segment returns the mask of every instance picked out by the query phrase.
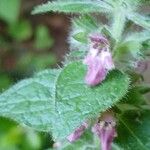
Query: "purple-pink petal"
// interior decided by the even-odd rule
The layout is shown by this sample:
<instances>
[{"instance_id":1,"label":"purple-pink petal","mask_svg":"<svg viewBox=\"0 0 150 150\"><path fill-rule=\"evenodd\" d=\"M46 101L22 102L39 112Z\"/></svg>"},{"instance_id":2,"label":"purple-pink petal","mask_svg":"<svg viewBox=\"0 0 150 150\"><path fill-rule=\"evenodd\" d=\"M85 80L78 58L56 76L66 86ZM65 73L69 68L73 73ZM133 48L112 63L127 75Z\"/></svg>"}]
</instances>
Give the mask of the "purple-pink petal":
<instances>
[{"instance_id":1,"label":"purple-pink petal","mask_svg":"<svg viewBox=\"0 0 150 150\"><path fill-rule=\"evenodd\" d=\"M88 68L88 69L85 79L86 83L91 86L94 86L98 84L104 80L106 76L107 73L106 70L103 65L99 57L97 56L95 57L91 56L87 56L85 59L84 63L86 63Z\"/></svg>"},{"instance_id":2,"label":"purple-pink petal","mask_svg":"<svg viewBox=\"0 0 150 150\"><path fill-rule=\"evenodd\" d=\"M103 61L103 65L107 70L111 70L115 68L112 58L112 56L110 52L108 51L102 51L100 56L102 63Z\"/></svg>"},{"instance_id":3,"label":"purple-pink petal","mask_svg":"<svg viewBox=\"0 0 150 150\"><path fill-rule=\"evenodd\" d=\"M98 34L94 34L90 35L90 38L91 42L95 42L103 44L108 44L108 40L102 35Z\"/></svg>"},{"instance_id":4,"label":"purple-pink petal","mask_svg":"<svg viewBox=\"0 0 150 150\"><path fill-rule=\"evenodd\" d=\"M111 53L109 50L109 43L107 39L103 36L98 34L94 34L90 36L90 48L88 54L85 58L83 62L83 63L87 65L87 73L85 79L86 84L90 85L91 86L95 86L102 82L105 79L108 72L110 70L114 69L115 66L114 65Z\"/></svg>"},{"instance_id":5,"label":"purple-pink petal","mask_svg":"<svg viewBox=\"0 0 150 150\"><path fill-rule=\"evenodd\" d=\"M88 129L88 125L85 121L83 124L72 133L67 137L67 138L69 142L73 142L79 139L84 132L87 127Z\"/></svg>"},{"instance_id":6,"label":"purple-pink petal","mask_svg":"<svg viewBox=\"0 0 150 150\"><path fill-rule=\"evenodd\" d=\"M117 134L116 135L115 124L114 120L113 120L109 118L105 118L102 122L101 120L100 122L95 124L92 129L92 132L98 136L100 140L101 144L101 149L104 150L111 150L112 148L112 143Z\"/></svg>"}]
</instances>

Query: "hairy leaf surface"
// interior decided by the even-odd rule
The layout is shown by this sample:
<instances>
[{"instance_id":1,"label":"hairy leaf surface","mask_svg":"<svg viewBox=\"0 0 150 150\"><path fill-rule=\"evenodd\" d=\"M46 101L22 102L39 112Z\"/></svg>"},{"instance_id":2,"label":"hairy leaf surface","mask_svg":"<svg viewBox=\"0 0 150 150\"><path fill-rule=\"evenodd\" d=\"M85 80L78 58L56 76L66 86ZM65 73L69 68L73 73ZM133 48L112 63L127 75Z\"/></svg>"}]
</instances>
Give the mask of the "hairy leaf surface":
<instances>
[{"instance_id":1,"label":"hairy leaf surface","mask_svg":"<svg viewBox=\"0 0 150 150\"><path fill-rule=\"evenodd\" d=\"M116 70L110 72L107 78L103 83L98 86L92 88L88 86L84 83L84 77L86 73L86 66L81 63L83 62L73 62L65 67L63 70L47 70L37 74L32 78L24 80L20 82L2 94L0 96L0 115L6 117L13 119L20 123L24 124L39 130L50 132L52 132L53 137L56 139L62 139L69 135L76 128L84 121L89 118L95 117L101 112L111 107L119 101L126 93L129 85L129 81L128 77L124 74Z\"/></svg>"},{"instance_id":2,"label":"hairy leaf surface","mask_svg":"<svg viewBox=\"0 0 150 150\"><path fill-rule=\"evenodd\" d=\"M33 14L49 12L51 11L56 12L73 13L79 13L83 14L87 13L102 12L106 12L110 9L111 9L110 5L109 5L106 3L102 1L93 0L95 1L89 0L75 0L77 1L71 0L67 0L63 1L59 1L49 2L45 4L41 5L38 6L34 9Z\"/></svg>"}]
</instances>

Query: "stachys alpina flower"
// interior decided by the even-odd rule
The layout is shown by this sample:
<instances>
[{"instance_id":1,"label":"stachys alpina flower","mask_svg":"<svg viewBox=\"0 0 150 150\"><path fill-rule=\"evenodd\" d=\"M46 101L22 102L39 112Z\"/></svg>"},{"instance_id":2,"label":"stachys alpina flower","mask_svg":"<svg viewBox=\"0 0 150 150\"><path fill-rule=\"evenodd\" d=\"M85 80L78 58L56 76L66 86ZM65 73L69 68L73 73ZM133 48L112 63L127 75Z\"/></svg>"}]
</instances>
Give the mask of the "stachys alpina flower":
<instances>
[{"instance_id":1,"label":"stachys alpina flower","mask_svg":"<svg viewBox=\"0 0 150 150\"><path fill-rule=\"evenodd\" d=\"M114 115L110 115L112 114L106 112L103 117L102 117L100 122L96 123L92 129L93 133L97 135L99 137L101 144L101 149L104 150L111 150L112 148L112 144L113 140L117 135L115 127L116 126L116 122L113 116Z\"/></svg>"},{"instance_id":2,"label":"stachys alpina flower","mask_svg":"<svg viewBox=\"0 0 150 150\"><path fill-rule=\"evenodd\" d=\"M90 38L90 48L88 54L85 58L83 62L83 63L87 65L88 70L85 79L86 83L91 86L94 86L102 82L105 78L109 70L111 70L115 68L112 57L111 53L109 49L109 43L107 39L104 36L96 34L97 35L91 35Z\"/></svg>"}]
</instances>

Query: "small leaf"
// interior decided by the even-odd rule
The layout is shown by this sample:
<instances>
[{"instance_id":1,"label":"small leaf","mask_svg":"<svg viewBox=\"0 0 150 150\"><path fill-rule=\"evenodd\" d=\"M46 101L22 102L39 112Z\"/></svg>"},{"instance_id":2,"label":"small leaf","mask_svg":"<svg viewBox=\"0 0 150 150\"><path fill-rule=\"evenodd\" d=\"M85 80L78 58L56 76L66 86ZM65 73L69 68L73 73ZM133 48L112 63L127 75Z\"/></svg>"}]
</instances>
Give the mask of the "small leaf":
<instances>
[{"instance_id":1,"label":"small leaf","mask_svg":"<svg viewBox=\"0 0 150 150\"><path fill-rule=\"evenodd\" d=\"M139 116L129 112L121 116L120 117L120 122L118 128L118 137L116 141L116 143L120 145L123 149L132 150L134 149L139 150L149 150L150 146L150 115L150 111L145 111Z\"/></svg>"},{"instance_id":2,"label":"small leaf","mask_svg":"<svg viewBox=\"0 0 150 150\"><path fill-rule=\"evenodd\" d=\"M47 3L36 7L32 13L34 14L41 13L49 12L51 11L56 12L73 13L78 13L83 14L97 12L106 12L110 10L111 9L110 5L109 5L105 2L99 1L95 0L97 1L87 0L79 0L81 1L77 0L75 1L73 0L68 0L64 1L59 1L49 2Z\"/></svg>"},{"instance_id":3,"label":"small leaf","mask_svg":"<svg viewBox=\"0 0 150 150\"><path fill-rule=\"evenodd\" d=\"M89 15L84 15L78 18L75 18L73 21L73 25L79 29L87 31L92 31L98 29L98 26L96 22L96 18L95 20L94 17Z\"/></svg>"},{"instance_id":4,"label":"small leaf","mask_svg":"<svg viewBox=\"0 0 150 150\"><path fill-rule=\"evenodd\" d=\"M87 43L87 34L84 32L80 32L74 35L73 36L74 39L82 43Z\"/></svg>"}]
</instances>

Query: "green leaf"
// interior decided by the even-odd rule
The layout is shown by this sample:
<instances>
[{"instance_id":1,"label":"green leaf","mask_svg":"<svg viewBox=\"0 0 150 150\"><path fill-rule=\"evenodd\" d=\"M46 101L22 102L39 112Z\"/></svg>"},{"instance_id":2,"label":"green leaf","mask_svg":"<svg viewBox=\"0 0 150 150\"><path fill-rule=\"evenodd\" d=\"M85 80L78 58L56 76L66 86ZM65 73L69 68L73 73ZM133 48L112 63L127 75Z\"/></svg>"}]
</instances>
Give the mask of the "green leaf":
<instances>
[{"instance_id":1,"label":"green leaf","mask_svg":"<svg viewBox=\"0 0 150 150\"><path fill-rule=\"evenodd\" d=\"M24 124L29 126L37 130L44 131L50 131L52 124L54 109L54 101L53 97L55 84L57 76L59 72L59 70L56 70L52 71L48 71L48 73L35 77L37 78L32 78L24 80L15 85L11 88L2 94L0 96L0 115L5 117L10 118L22 124Z\"/></svg>"},{"instance_id":2,"label":"green leaf","mask_svg":"<svg viewBox=\"0 0 150 150\"><path fill-rule=\"evenodd\" d=\"M1 82L0 87L0 92L3 90L7 89L12 83L14 81L10 78L12 77L10 77L6 74L4 74L0 73L0 78Z\"/></svg>"},{"instance_id":3,"label":"green leaf","mask_svg":"<svg viewBox=\"0 0 150 150\"><path fill-rule=\"evenodd\" d=\"M121 62L125 63L128 67L131 66L129 67L134 67L134 63L135 59L141 59L141 50L142 46L141 43L137 42L139 41L134 41L130 40L132 41L125 41L121 43L118 44L114 52L115 59L119 62Z\"/></svg>"},{"instance_id":4,"label":"green leaf","mask_svg":"<svg viewBox=\"0 0 150 150\"><path fill-rule=\"evenodd\" d=\"M73 26L77 28L78 29L84 30L88 32L90 32L94 30L98 29L98 24L96 23L96 19L92 16L88 15L84 15L78 18L73 19Z\"/></svg>"},{"instance_id":5,"label":"green leaf","mask_svg":"<svg viewBox=\"0 0 150 150\"><path fill-rule=\"evenodd\" d=\"M74 19L73 20L72 29L69 36L70 49L73 50L84 51L84 54L88 48L88 38L90 34L97 31L99 27L100 26L96 23L96 19L93 16L89 15L82 15L81 17L77 17Z\"/></svg>"},{"instance_id":6,"label":"green leaf","mask_svg":"<svg viewBox=\"0 0 150 150\"><path fill-rule=\"evenodd\" d=\"M12 23L16 22L19 14L20 4L20 0L0 0L0 18L1 18L7 22L8 23Z\"/></svg>"},{"instance_id":7,"label":"green leaf","mask_svg":"<svg viewBox=\"0 0 150 150\"><path fill-rule=\"evenodd\" d=\"M88 0L75 0L77 1L71 0L67 0L63 1L59 1L49 2L45 4L35 7L35 8L32 13L34 14L41 13L49 12L51 11L56 12L73 13L77 13L84 14L98 12L106 12L110 10L111 9L110 5L109 5L106 3L102 1L100 1L94 0L96 1Z\"/></svg>"},{"instance_id":8,"label":"green leaf","mask_svg":"<svg viewBox=\"0 0 150 150\"><path fill-rule=\"evenodd\" d=\"M57 84L56 89L57 89L56 96L56 109L60 115L59 122L54 125L58 126L54 130L55 137L64 137L69 134L86 119L89 118L97 116L100 112L104 111L111 107L121 99L126 93L129 85L129 81L128 77L120 72L115 70L110 73L105 81L100 85L92 88L86 85L84 81L84 77L86 72L86 67L80 62L74 62L65 67L60 74L57 80ZM65 127L66 129L63 128Z\"/></svg>"},{"instance_id":9,"label":"green leaf","mask_svg":"<svg viewBox=\"0 0 150 150\"><path fill-rule=\"evenodd\" d=\"M70 64L68 63L72 62L76 60L77 62L77 60L81 60L84 59L84 58L87 53L87 52L83 50L79 51L81 50L72 50L69 52L70 53L66 55L64 64Z\"/></svg>"},{"instance_id":10,"label":"green leaf","mask_svg":"<svg viewBox=\"0 0 150 150\"><path fill-rule=\"evenodd\" d=\"M83 43L87 43L87 33L83 32L78 32L80 33L77 33L74 35L73 36L74 39L78 41Z\"/></svg>"},{"instance_id":11,"label":"green leaf","mask_svg":"<svg viewBox=\"0 0 150 150\"><path fill-rule=\"evenodd\" d=\"M73 62L65 67L62 71L58 70L45 71L37 74L32 78L22 81L0 95L0 115L6 117L10 118L38 130L47 131L47 132L51 131L54 138L57 139L61 139L65 138L79 126L84 121L89 118L98 116L100 112L104 111L111 107L119 101L126 93L128 89L129 83L129 78L124 74L116 70L110 72L108 76L104 82L100 85L92 88L88 86L84 83L84 78L86 71L86 66L79 62Z\"/></svg>"},{"instance_id":12,"label":"green leaf","mask_svg":"<svg viewBox=\"0 0 150 150\"><path fill-rule=\"evenodd\" d=\"M132 21L136 24L148 30L150 30L150 17L148 16L144 16L137 13L131 13L129 14L128 15L128 19Z\"/></svg>"},{"instance_id":13,"label":"green leaf","mask_svg":"<svg viewBox=\"0 0 150 150\"><path fill-rule=\"evenodd\" d=\"M144 55L146 55L143 53L147 50L146 49L143 44L145 43L143 42L149 43L147 42L150 38L150 32L145 30L144 30L140 32L136 32L128 33L122 42L118 43L114 50L114 56L116 60L118 60L119 64L121 62L125 63L120 67L122 68L126 65L130 68L136 67L135 66L135 60L141 60Z\"/></svg>"},{"instance_id":14,"label":"green leaf","mask_svg":"<svg viewBox=\"0 0 150 150\"><path fill-rule=\"evenodd\" d=\"M139 88L135 87L132 88L132 90L131 88L127 94L126 98L124 100L126 103L134 105L140 107L144 101L145 99L143 95L139 92Z\"/></svg>"},{"instance_id":15,"label":"green leaf","mask_svg":"<svg viewBox=\"0 0 150 150\"><path fill-rule=\"evenodd\" d=\"M112 30L112 35L113 37L117 42L121 40L122 33L123 33L126 20L125 11L125 10L120 7L116 7L114 11L113 10L113 15Z\"/></svg>"},{"instance_id":16,"label":"green leaf","mask_svg":"<svg viewBox=\"0 0 150 150\"><path fill-rule=\"evenodd\" d=\"M132 113L127 113L122 116L120 116L119 123L120 121L118 128L118 137L116 141L123 149L130 150L136 149L137 150L149 150L150 148L150 115L150 111L146 111L139 115L139 116Z\"/></svg>"},{"instance_id":17,"label":"green leaf","mask_svg":"<svg viewBox=\"0 0 150 150\"><path fill-rule=\"evenodd\" d=\"M144 84L136 87L138 88L138 89L141 94L145 94L150 92L150 84Z\"/></svg>"},{"instance_id":18,"label":"green leaf","mask_svg":"<svg viewBox=\"0 0 150 150\"><path fill-rule=\"evenodd\" d=\"M150 31L145 30L141 32L128 33L130 34L126 36L128 37L125 38L125 42L130 41L136 41L140 43L141 43L147 40L150 40Z\"/></svg>"},{"instance_id":19,"label":"green leaf","mask_svg":"<svg viewBox=\"0 0 150 150\"><path fill-rule=\"evenodd\" d=\"M38 54L36 55L30 52L25 54L19 58L16 64L18 69L21 71L26 71L24 70L28 71L27 70L30 72L33 72L33 69L35 72L35 70L37 71L47 68L47 67L55 64L56 62L56 58L54 54L51 53L47 54L49 53L43 54L45 53L41 54ZM30 68L29 66L30 64Z\"/></svg>"}]
</instances>

